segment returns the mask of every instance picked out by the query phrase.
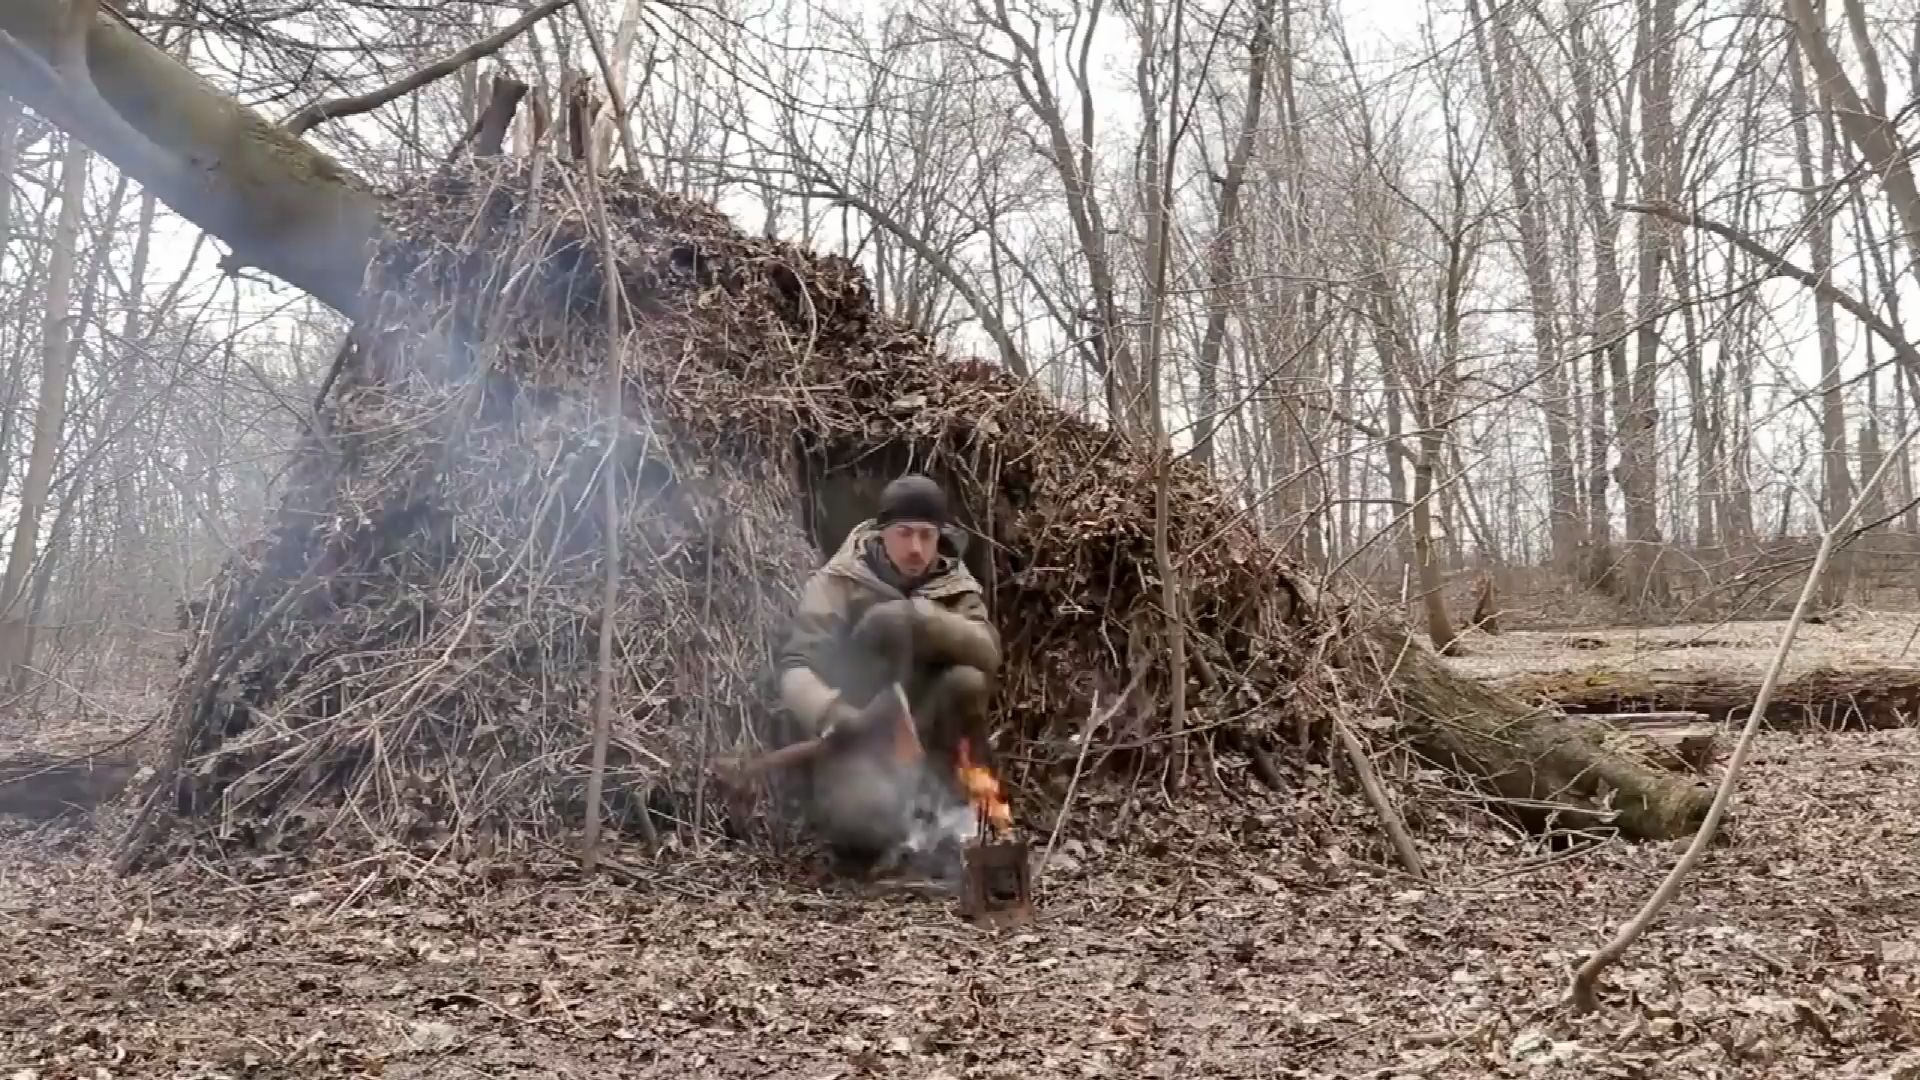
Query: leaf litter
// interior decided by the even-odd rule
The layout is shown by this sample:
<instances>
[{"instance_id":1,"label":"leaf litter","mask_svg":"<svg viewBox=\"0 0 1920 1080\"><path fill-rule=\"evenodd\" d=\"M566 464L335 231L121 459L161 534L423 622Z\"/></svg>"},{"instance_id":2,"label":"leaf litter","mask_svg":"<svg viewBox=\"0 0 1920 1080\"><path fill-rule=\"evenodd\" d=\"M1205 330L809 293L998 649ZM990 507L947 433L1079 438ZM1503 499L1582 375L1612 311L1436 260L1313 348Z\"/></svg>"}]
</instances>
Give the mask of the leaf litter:
<instances>
[{"instance_id":1,"label":"leaf litter","mask_svg":"<svg viewBox=\"0 0 1920 1080\"><path fill-rule=\"evenodd\" d=\"M570 858L530 859L511 868L435 862L399 850L321 872L284 876L272 865L183 863L124 881L103 873L90 844L50 846L44 831L8 833L0 891L0 1072L8 1077L202 1076L1036 1077L1920 1077L1920 866L1920 733L1891 731L1849 736L1766 735L1733 829L1659 923L1608 980L1601 1010L1576 1020L1558 1006L1571 970L1665 873L1676 845L1601 844L1564 851L1493 832L1420 836L1433 881L1415 882L1391 868L1356 797L1310 774L1289 794L1197 801L1136 817L1123 836L1077 835L1040 881L1039 918L1023 927L989 931L958 919L948 901L821 877L806 859L731 847L689 854L666 867L629 848L616 851L620 879L583 882Z\"/></svg>"}]
</instances>

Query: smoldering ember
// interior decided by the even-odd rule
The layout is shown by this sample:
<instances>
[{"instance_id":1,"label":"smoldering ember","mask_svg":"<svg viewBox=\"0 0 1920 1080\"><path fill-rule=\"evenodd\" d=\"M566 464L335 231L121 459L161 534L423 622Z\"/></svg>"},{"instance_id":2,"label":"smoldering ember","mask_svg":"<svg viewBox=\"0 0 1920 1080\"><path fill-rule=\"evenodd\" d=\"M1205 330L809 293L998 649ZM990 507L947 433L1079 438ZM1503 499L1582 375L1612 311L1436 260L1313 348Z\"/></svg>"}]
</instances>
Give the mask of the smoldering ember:
<instances>
[{"instance_id":1,"label":"smoldering ember","mask_svg":"<svg viewBox=\"0 0 1920 1080\"><path fill-rule=\"evenodd\" d=\"M1910 448L1878 442L1834 519L1685 598L1644 548L1706 556L1642 526L1632 370L1568 355L1553 384L1591 372L1602 518L1612 437L1628 539L1505 565L1492 551L1456 449L1464 294L1442 298L1452 328L1425 328L1397 271L1293 274L1316 299L1276 299L1292 334L1331 304L1343 348L1381 364L1379 398L1257 387L1208 360L1219 424L1211 451L1174 439L1175 343L1261 362L1252 316L1213 329L1213 312L1261 276L1171 225L1178 120L1142 139L1140 203L1101 223L1091 189L1062 175L1089 269L1103 410L1031 370L1010 316L923 240L896 257L942 279L1003 355L976 359L901 304L895 256L742 228L711 201L637 169L625 72L643 16L604 42L581 4L542 4L378 100L329 99L276 126L188 71L161 16L66 0L21 0L0 17L0 155L13 185L56 208L37 223L0 205L0 265L31 269L0 292L45 310L47 348L7 376L40 402L14 503L23 537L56 505L44 557L9 565L0 646L14 688L0 726L0 1077L426 1075L1571 1077L1576 1076L1919 1076L1913 705L1920 675L1903 657L1920 619L1875 583L1864 535L1901 557L1892 501L1868 502ZM98 334L100 284L78 275L87 147L140 189L257 266L343 314L337 351L273 395L286 416L258 507L208 517L187 471L231 469L181 452L93 352L175 349L175 309ZM165 678L142 694L125 671L81 679L45 656L86 591L59 559L106 559L118 535L87 522L153 475L221 532L211 572L154 588L178 602ZM458 74L467 87L451 152L376 187L302 141L307 129L403 101ZM1298 493L1332 475L1301 414L1316 409L1379 440L1390 497ZM1892 340L1875 303L1650 195L1669 237L1714 237ZM1264 102L1286 9L1221 7L1211 33L1241 54L1240 95ZM599 68L550 95L487 65L564 27ZM1518 125L1495 131L1525 293L1544 253ZM1464 47L1502 103L1516 92L1515 22L1473 14ZM1341 500L1389 505L1378 536L1333 552L1301 535ZM1246 148L1217 172L1221 237L1234 236L1259 121L1248 110ZM1886 94L1842 96L1798 1L1788 11L1826 93L1870 116ZM1138 228L1162 266L1116 287L1114 258ZM1200 24L1140 8L1141 72L1159 72L1153 27ZM1674 51L1673 5L1620 17ZM95 279L142 281L112 263L110 216L89 259ZM1016 49L1025 103L1047 66ZM1073 170L1064 123L1040 159ZM1613 617L1570 617L1553 605L1605 604ZM887 210L845 195L837 206L877 221ZM1429 347L1456 369L1420 382ZM1004 6L975 15L1020 40ZM104 431L156 440L130 457ZM1218 450L1272 458L1244 474Z\"/></svg>"}]
</instances>

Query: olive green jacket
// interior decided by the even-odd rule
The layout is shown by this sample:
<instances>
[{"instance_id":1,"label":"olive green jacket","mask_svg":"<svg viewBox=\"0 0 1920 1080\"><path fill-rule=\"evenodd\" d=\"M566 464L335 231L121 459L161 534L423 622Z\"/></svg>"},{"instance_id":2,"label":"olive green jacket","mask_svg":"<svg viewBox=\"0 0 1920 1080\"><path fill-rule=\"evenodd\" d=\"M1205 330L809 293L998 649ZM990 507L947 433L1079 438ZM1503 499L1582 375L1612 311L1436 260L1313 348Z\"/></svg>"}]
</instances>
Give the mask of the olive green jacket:
<instances>
[{"instance_id":1,"label":"olive green jacket","mask_svg":"<svg viewBox=\"0 0 1920 1080\"><path fill-rule=\"evenodd\" d=\"M874 571L866 556L869 544L877 541L880 529L870 519L855 526L835 554L805 582L788 637L778 655L779 693L786 708L812 734L824 730L828 713L847 684L845 665L850 651L850 635L863 614L875 604L904 598L900 591ZM1000 639L990 620L981 587L959 557L942 551L928 575L909 595L918 615L914 646L916 684L928 670L944 665L965 665L993 675L1000 664Z\"/></svg>"}]
</instances>

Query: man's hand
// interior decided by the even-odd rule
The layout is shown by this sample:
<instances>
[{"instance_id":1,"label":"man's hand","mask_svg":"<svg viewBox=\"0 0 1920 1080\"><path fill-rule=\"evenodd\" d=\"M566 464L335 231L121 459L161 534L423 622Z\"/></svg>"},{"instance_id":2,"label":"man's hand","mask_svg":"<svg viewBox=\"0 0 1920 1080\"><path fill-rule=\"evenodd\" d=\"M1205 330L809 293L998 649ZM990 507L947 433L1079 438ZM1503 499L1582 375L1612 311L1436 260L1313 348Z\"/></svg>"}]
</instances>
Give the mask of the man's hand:
<instances>
[{"instance_id":1,"label":"man's hand","mask_svg":"<svg viewBox=\"0 0 1920 1080\"><path fill-rule=\"evenodd\" d=\"M838 750L879 735L888 724L897 720L901 710L900 700L893 686L888 686L875 695L864 708L856 708L843 702L836 702L828 711L829 726L824 733L825 741Z\"/></svg>"},{"instance_id":2,"label":"man's hand","mask_svg":"<svg viewBox=\"0 0 1920 1080\"><path fill-rule=\"evenodd\" d=\"M914 629L914 649L916 656L928 657L948 664L958 664L992 672L999 666L998 643L992 629L982 622L970 619L926 598L915 598L912 602Z\"/></svg>"},{"instance_id":3,"label":"man's hand","mask_svg":"<svg viewBox=\"0 0 1920 1080\"><path fill-rule=\"evenodd\" d=\"M852 635L854 641L864 647L885 653L891 653L911 642L916 626L918 613L915 604L904 599L881 602L870 607L855 625Z\"/></svg>"}]
</instances>

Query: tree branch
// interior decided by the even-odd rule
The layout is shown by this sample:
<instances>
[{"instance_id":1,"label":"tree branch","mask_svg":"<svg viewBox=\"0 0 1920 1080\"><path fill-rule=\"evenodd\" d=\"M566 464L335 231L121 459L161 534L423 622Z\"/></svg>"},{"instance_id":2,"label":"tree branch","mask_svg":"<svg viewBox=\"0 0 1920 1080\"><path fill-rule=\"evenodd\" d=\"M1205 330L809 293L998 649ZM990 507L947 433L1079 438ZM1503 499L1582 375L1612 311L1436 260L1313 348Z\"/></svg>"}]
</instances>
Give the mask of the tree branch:
<instances>
[{"instance_id":1,"label":"tree branch","mask_svg":"<svg viewBox=\"0 0 1920 1080\"><path fill-rule=\"evenodd\" d=\"M628 169L638 174L641 164L629 127L629 113L623 88L618 84L611 58L605 47L587 8L583 5L578 11L583 31L595 58L608 94L608 103L614 119L615 129L623 151ZM596 161L593 167L602 168L606 163Z\"/></svg>"},{"instance_id":2,"label":"tree branch","mask_svg":"<svg viewBox=\"0 0 1920 1080\"><path fill-rule=\"evenodd\" d=\"M867 217L881 230L893 236L920 258L952 287L968 305L1001 354L1002 363L1017 376L1030 379L1031 373L1009 329L985 296L961 274L957 266L912 229L877 204L833 179L827 170L803 155L792 155L801 169L794 170L805 187L790 187L776 182L770 177L741 176L736 178L741 182L756 185L769 192L795 198L809 198L842 203Z\"/></svg>"},{"instance_id":3,"label":"tree branch","mask_svg":"<svg viewBox=\"0 0 1920 1080\"><path fill-rule=\"evenodd\" d=\"M1668 221L1719 236L1758 261L1768 265L1775 275L1796 281L1855 317L1890 345L1903 365L1920 377L1920 353L1895 330L1874 313L1866 304L1832 284L1830 280L1812 273L1785 258L1749 235L1731 226L1694 215L1672 207L1639 203L1615 202L1616 209L1658 217Z\"/></svg>"},{"instance_id":4,"label":"tree branch","mask_svg":"<svg viewBox=\"0 0 1920 1080\"><path fill-rule=\"evenodd\" d=\"M1916 254L1920 254L1920 189L1902 148L1897 144L1891 124L1860 97L1828 41L1821 12L1810 0L1786 0L1786 10L1802 49L1818 77L1822 102L1834 112L1847 136L1880 173L1882 183L1906 231L1905 241ZM1869 48L1863 57L1870 79L1878 69L1878 59Z\"/></svg>"},{"instance_id":5,"label":"tree branch","mask_svg":"<svg viewBox=\"0 0 1920 1080\"><path fill-rule=\"evenodd\" d=\"M1702 859L1732 801L1740 773L1750 753L1754 737L1766 715L1798 631L1827 570L1832 553L1852 527L1863 501L1856 500L1825 530L1793 610L1780 635L1774 653L1704 819L1684 853L1636 915L1605 945L1593 953L1578 969L1568 990L1567 1003L1578 1014L1590 1013L1596 1006L1599 975L1618 962L1646 931L1677 892L1684 879ZM1904 459L1920 430L1908 430L1862 487L1862 496L1877 489L1897 462Z\"/></svg>"},{"instance_id":6,"label":"tree branch","mask_svg":"<svg viewBox=\"0 0 1920 1080\"><path fill-rule=\"evenodd\" d=\"M8 0L0 5L0 90L40 113L108 159L177 212L230 246L237 258L259 267L350 315L357 307L370 245L381 235L380 198L340 165L228 97L105 10L85 28L87 81L63 78L55 69L63 50L72 48L73 7L59 0Z\"/></svg>"},{"instance_id":7,"label":"tree branch","mask_svg":"<svg viewBox=\"0 0 1920 1080\"><path fill-rule=\"evenodd\" d=\"M324 121L368 112L453 73L468 63L492 55L546 17L571 4L576 0L547 0L503 29L386 86L362 95L324 100L307 106L288 119L283 126L290 135L298 137Z\"/></svg>"}]
</instances>

